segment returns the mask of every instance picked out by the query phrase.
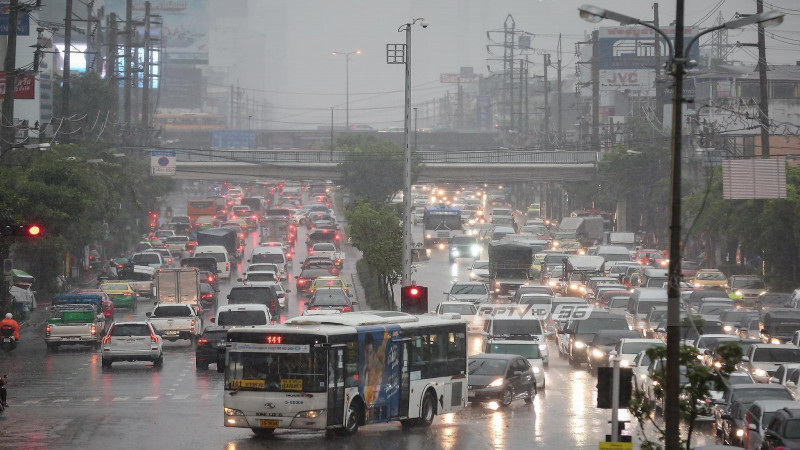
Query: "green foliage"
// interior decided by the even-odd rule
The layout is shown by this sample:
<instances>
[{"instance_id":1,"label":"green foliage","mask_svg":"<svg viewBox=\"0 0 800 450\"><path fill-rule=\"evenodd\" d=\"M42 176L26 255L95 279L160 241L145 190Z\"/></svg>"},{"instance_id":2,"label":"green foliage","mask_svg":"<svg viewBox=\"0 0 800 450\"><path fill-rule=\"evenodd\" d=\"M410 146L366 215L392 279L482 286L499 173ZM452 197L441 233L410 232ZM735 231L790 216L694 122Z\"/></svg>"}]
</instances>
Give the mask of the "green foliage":
<instances>
[{"instance_id":1,"label":"green foliage","mask_svg":"<svg viewBox=\"0 0 800 450\"><path fill-rule=\"evenodd\" d=\"M712 368L703 364L696 347L682 346L680 350L679 363L682 369L681 384L679 395L679 412L681 419L687 423L687 431L685 437L681 435L681 441L687 450L691 449L691 441L696 418L713 414L713 405L705 401L710 397L711 391L721 391L726 389L727 385L726 379L741 360L742 354L741 346L736 343L725 343L718 347L717 354L722 361L721 368ZM644 391L635 390L628 408L631 414L638 422L644 438L642 449L660 449L665 439L665 429L653 418L656 411L654 403L649 401ZM666 364L653 374L653 390L656 404L663 405L666 394L664 387L667 383ZM666 360L666 346L649 348L646 353L651 360ZM645 426L648 422L653 425L658 435L653 441L646 435Z\"/></svg>"},{"instance_id":2,"label":"green foliage","mask_svg":"<svg viewBox=\"0 0 800 450\"><path fill-rule=\"evenodd\" d=\"M341 137L336 140L337 150L345 151L344 162L340 163L339 167L342 172L344 185L355 199L366 199L375 203L389 202L396 193L403 189L404 181L404 150L393 143L368 135L354 134ZM412 183L416 182L420 169L419 157L412 157Z\"/></svg>"},{"instance_id":3,"label":"green foliage","mask_svg":"<svg viewBox=\"0 0 800 450\"><path fill-rule=\"evenodd\" d=\"M346 213L349 235L352 245L361 251L364 259L381 281L381 295L388 309L393 309L392 294L392 286L398 282L402 271L402 228L400 224L400 219L389 205L384 205L376 207L367 202L362 201L357 203Z\"/></svg>"}]
</instances>

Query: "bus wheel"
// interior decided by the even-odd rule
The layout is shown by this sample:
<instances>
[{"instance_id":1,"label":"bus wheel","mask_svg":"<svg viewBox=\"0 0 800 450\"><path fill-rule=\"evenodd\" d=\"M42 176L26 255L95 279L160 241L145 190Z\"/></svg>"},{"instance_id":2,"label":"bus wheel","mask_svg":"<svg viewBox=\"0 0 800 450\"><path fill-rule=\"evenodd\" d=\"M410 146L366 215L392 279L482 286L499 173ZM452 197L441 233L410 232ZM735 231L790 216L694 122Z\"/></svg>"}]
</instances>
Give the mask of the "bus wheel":
<instances>
[{"instance_id":1,"label":"bus wheel","mask_svg":"<svg viewBox=\"0 0 800 450\"><path fill-rule=\"evenodd\" d=\"M358 431L359 425L361 407L357 404L352 404L348 409L347 416L347 422L346 426L338 429L336 429L336 433L341 436L352 436Z\"/></svg>"},{"instance_id":2,"label":"bus wheel","mask_svg":"<svg viewBox=\"0 0 800 450\"><path fill-rule=\"evenodd\" d=\"M422 406L421 415L417 423L420 426L427 427L431 425L433 421L436 414L436 401L434 396L429 393L424 396Z\"/></svg>"},{"instance_id":3,"label":"bus wheel","mask_svg":"<svg viewBox=\"0 0 800 450\"><path fill-rule=\"evenodd\" d=\"M271 437L273 434L275 430L275 428L251 428L251 429L256 436L256 437L263 438Z\"/></svg>"}]
</instances>

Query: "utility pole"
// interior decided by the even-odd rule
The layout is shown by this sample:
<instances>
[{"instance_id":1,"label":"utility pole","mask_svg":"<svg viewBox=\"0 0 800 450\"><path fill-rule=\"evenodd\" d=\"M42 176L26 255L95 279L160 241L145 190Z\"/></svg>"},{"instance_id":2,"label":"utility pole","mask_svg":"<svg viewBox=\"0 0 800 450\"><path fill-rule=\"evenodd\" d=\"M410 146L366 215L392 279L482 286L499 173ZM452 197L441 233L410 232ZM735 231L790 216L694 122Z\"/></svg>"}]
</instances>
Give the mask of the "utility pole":
<instances>
[{"instance_id":1,"label":"utility pole","mask_svg":"<svg viewBox=\"0 0 800 450\"><path fill-rule=\"evenodd\" d=\"M132 60L131 56L132 48L133 23L132 14L132 0L126 0L126 21L125 25L124 70L124 114L125 126L130 129L132 117ZM67 0L70 4L71 0Z\"/></svg>"},{"instance_id":2,"label":"utility pole","mask_svg":"<svg viewBox=\"0 0 800 450\"><path fill-rule=\"evenodd\" d=\"M334 140L334 107L331 107L331 116L330 137L330 161L333 162Z\"/></svg>"},{"instance_id":3,"label":"utility pole","mask_svg":"<svg viewBox=\"0 0 800 450\"><path fill-rule=\"evenodd\" d=\"M464 124L464 110L463 106L464 102L463 93L463 87L460 81L460 76L459 81L457 87L457 92L458 102L457 106L458 126L458 130L463 130Z\"/></svg>"},{"instance_id":4,"label":"utility pole","mask_svg":"<svg viewBox=\"0 0 800 450\"><path fill-rule=\"evenodd\" d=\"M151 29L150 25L151 2L146 0L145 5L145 20L143 70L143 85L141 111L141 118L143 137L145 145L149 144L150 128L149 116L150 104L150 91L151 87L150 66L150 60L151 56L150 47L150 35Z\"/></svg>"},{"instance_id":5,"label":"utility pole","mask_svg":"<svg viewBox=\"0 0 800 450\"><path fill-rule=\"evenodd\" d=\"M109 28L108 32L109 38L109 45L106 63L106 73L113 79L116 77L117 71L118 49L117 42L118 31L117 22L117 14L112 12L109 17Z\"/></svg>"},{"instance_id":6,"label":"utility pole","mask_svg":"<svg viewBox=\"0 0 800 450\"><path fill-rule=\"evenodd\" d=\"M229 126L232 130L233 129L235 128L234 115L234 102L235 100L234 87L231 83L230 90L230 97L229 120Z\"/></svg>"},{"instance_id":7,"label":"utility pole","mask_svg":"<svg viewBox=\"0 0 800 450\"><path fill-rule=\"evenodd\" d=\"M1 157L13 148L15 141L14 103L16 82L16 52L17 30L17 23L19 4L18 0L10 0L9 7L8 37L6 55L4 63L4 68L6 80L5 91L2 107L3 118L2 123L2 133L0 133L2 147Z\"/></svg>"},{"instance_id":8,"label":"utility pole","mask_svg":"<svg viewBox=\"0 0 800 450\"><path fill-rule=\"evenodd\" d=\"M543 54L544 72L543 76L544 90L544 115L543 128L544 144L549 147L549 100L548 67L550 64L550 54Z\"/></svg>"},{"instance_id":9,"label":"utility pole","mask_svg":"<svg viewBox=\"0 0 800 450\"><path fill-rule=\"evenodd\" d=\"M768 90L767 69L764 27L758 24L758 64L760 88L759 119L761 130L761 150L762 158L769 158L770 154L770 145L769 141L770 135L770 124L768 112ZM757 14L763 13L763 0L756 0L757 10Z\"/></svg>"},{"instance_id":10,"label":"utility pole","mask_svg":"<svg viewBox=\"0 0 800 450\"><path fill-rule=\"evenodd\" d=\"M660 81L661 69L661 50L660 37L658 33L654 33L654 53L656 60L655 76L656 104L656 109L655 113L658 123L663 124L663 104L661 103L663 94L663 85ZM659 5L657 2L653 4L654 17L653 24L655 28L659 28Z\"/></svg>"},{"instance_id":11,"label":"utility pole","mask_svg":"<svg viewBox=\"0 0 800 450\"><path fill-rule=\"evenodd\" d=\"M562 135L563 131L562 126L562 87L561 78L562 66L561 43L561 34L559 34L558 52L557 69L557 85L558 89L557 98L558 111L557 124L557 139L556 141L558 146L562 146Z\"/></svg>"},{"instance_id":12,"label":"utility pole","mask_svg":"<svg viewBox=\"0 0 800 450\"><path fill-rule=\"evenodd\" d=\"M596 30L592 32L592 60L591 64L592 86L592 133L591 137L592 141L592 146L594 151L600 151L599 124L599 102L600 98L599 81L599 48L598 44L599 38L599 32Z\"/></svg>"}]
</instances>

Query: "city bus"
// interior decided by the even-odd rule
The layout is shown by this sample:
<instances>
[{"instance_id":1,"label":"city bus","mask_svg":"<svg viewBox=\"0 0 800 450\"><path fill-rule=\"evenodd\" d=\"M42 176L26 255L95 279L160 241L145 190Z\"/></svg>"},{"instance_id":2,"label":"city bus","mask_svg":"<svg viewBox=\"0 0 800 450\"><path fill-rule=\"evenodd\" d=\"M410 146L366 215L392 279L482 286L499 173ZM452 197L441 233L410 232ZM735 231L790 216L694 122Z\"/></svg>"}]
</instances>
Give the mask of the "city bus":
<instances>
[{"instance_id":1,"label":"city bus","mask_svg":"<svg viewBox=\"0 0 800 450\"><path fill-rule=\"evenodd\" d=\"M217 211L217 204L215 198L208 198L204 199L187 200L187 215L193 223L201 216L216 217Z\"/></svg>"},{"instance_id":2,"label":"city bus","mask_svg":"<svg viewBox=\"0 0 800 450\"><path fill-rule=\"evenodd\" d=\"M462 229L461 210L457 208L450 207L440 203L439 205L426 207L423 217L423 229L424 243L426 247L436 244L440 244L449 243L450 239L454 236L461 233Z\"/></svg>"},{"instance_id":3,"label":"city bus","mask_svg":"<svg viewBox=\"0 0 800 450\"><path fill-rule=\"evenodd\" d=\"M354 434L361 425L399 420L405 426L429 426L436 415L454 412L465 407L467 398L467 323L456 314L437 316L418 316L392 311L370 311L327 315L300 316L287 320L283 324L249 328L233 328L227 332L224 384L224 426L250 428L256 435L271 435L276 428L291 429L333 430L345 436Z\"/></svg>"}]
</instances>

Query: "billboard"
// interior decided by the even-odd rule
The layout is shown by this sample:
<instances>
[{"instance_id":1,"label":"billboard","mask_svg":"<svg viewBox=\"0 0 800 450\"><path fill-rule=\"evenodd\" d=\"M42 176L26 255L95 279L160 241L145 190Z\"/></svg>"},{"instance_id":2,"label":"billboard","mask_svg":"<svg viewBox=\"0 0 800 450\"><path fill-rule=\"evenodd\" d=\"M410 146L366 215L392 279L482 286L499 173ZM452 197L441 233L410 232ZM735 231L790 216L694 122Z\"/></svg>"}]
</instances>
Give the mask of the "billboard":
<instances>
[{"instance_id":1,"label":"billboard","mask_svg":"<svg viewBox=\"0 0 800 450\"><path fill-rule=\"evenodd\" d=\"M30 75L17 75L15 79L16 83L14 94L14 100L23 99L31 100L35 98L35 89L36 81L34 76ZM0 72L0 98L4 98L6 90L6 79L5 72Z\"/></svg>"},{"instance_id":2,"label":"billboard","mask_svg":"<svg viewBox=\"0 0 800 450\"><path fill-rule=\"evenodd\" d=\"M30 32L30 20L29 13L25 12L18 12L16 36L28 36ZM0 35L8 35L9 27L9 2L0 2Z\"/></svg>"},{"instance_id":3,"label":"billboard","mask_svg":"<svg viewBox=\"0 0 800 450\"><path fill-rule=\"evenodd\" d=\"M657 63L654 46L655 42L655 32L649 28L638 26L618 26L614 27L600 27L598 37L598 62L600 70L633 69L640 69L655 70ZM697 29L686 26L684 34L684 48L697 33ZM661 49L661 64L665 63L668 58L668 45L662 38L659 42ZM690 50L688 59L699 60L699 47L695 44ZM669 38L674 39L674 29L661 29Z\"/></svg>"},{"instance_id":4,"label":"billboard","mask_svg":"<svg viewBox=\"0 0 800 450\"><path fill-rule=\"evenodd\" d=\"M655 95L655 71L651 69L624 69L604 70L600 69L600 91L628 91L632 92L637 91L642 95L651 96Z\"/></svg>"},{"instance_id":5,"label":"billboard","mask_svg":"<svg viewBox=\"0 0 800 450\"><path fill-rule=\"evenodd\" d=\"M164 62L200 64L208 64L208 35L209 21L207 0L151 0L151 14L161 16L163 20L162 37ZM106 13L116 13L123 21L126 16L125 0L105 0ZM140 18L144 16L145 0L133 0L133 18Z\"/></svg>"},{"instance_id":6,"label":"billboard","mask_svg":"<svg viewBox=\"0 0 800 450\"><path fill-rule=\"evenodd\" d=\"M786 185L786 164L784 158L773 158L769 159L742 159L738 160L728 159L722 161L723 175L723 199L765 199L786 198L787 194Z\"/></svg>"},{"instance_id":7,"label":"billboard","mask_svg":"<svg viewBox=\"0 0 800 450\"><path fill-rule=\"evenodd\" d=\"M246 149L254 146L256 139L256 131L240 130L214 130L212 133L212 149Z\"/></svg>"}]
</instances>

